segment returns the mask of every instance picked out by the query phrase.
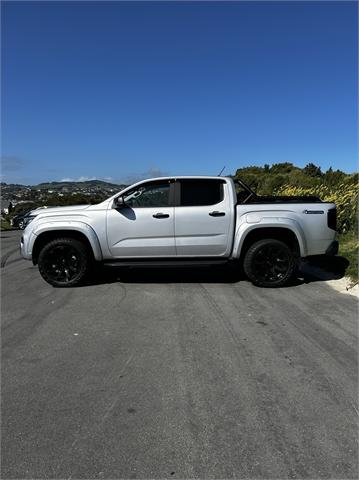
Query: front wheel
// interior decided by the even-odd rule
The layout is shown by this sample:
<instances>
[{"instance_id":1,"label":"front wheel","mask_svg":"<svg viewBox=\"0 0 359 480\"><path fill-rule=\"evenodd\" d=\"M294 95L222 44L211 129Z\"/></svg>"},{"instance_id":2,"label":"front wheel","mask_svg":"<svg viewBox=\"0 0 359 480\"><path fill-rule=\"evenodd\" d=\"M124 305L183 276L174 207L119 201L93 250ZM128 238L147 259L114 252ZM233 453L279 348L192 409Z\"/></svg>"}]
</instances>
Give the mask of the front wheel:
<instances>
[{"instance_id":1,"label":"front wheel","mask_svg":"<svg viewBox=\"0 0 359 480\"><path fill-rule=\"evenodd\" d=\"M90 266L90 259L87 247L79 240L71 238L59 238L51 241L41 249L38 259L38 265L40 273L46 282L56 287L70 287L78 285L82 283L89 272Z\"/></svg>"},{"instance_id":2,"label":"front wheel","mask_svg":"<svg viewBox=\"0 0 359 480\"><path fill-rule=\"evenodd\" d=\"M283 242L273 239L264 239L256 242L250 246L245 256L243 265L244 271L247 276L255 285L263 287L280 287L288 283L294 272L296 264L294 255L290 248Z\"/></svg>"}]
</instances>

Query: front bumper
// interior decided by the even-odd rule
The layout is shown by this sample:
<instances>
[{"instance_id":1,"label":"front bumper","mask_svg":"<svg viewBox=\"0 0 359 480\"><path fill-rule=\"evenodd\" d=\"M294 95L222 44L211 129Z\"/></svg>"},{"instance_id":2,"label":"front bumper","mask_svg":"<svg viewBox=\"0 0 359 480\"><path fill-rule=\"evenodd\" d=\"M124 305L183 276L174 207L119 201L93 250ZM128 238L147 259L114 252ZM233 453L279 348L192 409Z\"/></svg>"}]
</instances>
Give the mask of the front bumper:
<instances>
[{"instance_id":1,"label":"front bumper","mask_svg":"<svg viewBox=\"0 0 359 480\"><path fill-rule=\"evenodd\" d=\"M20 252L21 256L25 259L30 260L32 259L32 254L31 249L29 252L29 235L27 235L25 231L21 237L20 242Z\"/></svg>"},{"instance_id":2,"label":"front bumper","mask_svg":"<svg viewBox=\"0 0 359 480\"><path fill-rule=\"evenodd\" d=\"M338 254L339 248L339 243L337 240L333 240L327 249L325 253L327 255L333 256Z\"/></svg>"}]
</instances>

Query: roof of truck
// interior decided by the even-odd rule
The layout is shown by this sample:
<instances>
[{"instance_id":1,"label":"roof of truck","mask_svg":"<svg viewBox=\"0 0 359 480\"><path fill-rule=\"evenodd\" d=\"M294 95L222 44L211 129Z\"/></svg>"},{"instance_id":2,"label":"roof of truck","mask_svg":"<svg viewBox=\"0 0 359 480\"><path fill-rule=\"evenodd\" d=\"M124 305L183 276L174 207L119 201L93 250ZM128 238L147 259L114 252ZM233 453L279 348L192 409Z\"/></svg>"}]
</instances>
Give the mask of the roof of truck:
<instances>
[{"instance_id":1,"label":"roof of truck","mask_svg":"<svg viewBox=\"0 0 359 480\"><path fill-rule=\"evenodd\" d=\"M171 175L173 176L167 176L150 178L141 180L135 183L140 183L146 181L152 181L167 180L171 180L176 179L174 180L181 179L209 179L213 180L224 179L230 179L230 177L226 176L213 176L195 175L191 175L185 176L181 175L177 176L175 175Z\"/></svg>"}]
</instances>

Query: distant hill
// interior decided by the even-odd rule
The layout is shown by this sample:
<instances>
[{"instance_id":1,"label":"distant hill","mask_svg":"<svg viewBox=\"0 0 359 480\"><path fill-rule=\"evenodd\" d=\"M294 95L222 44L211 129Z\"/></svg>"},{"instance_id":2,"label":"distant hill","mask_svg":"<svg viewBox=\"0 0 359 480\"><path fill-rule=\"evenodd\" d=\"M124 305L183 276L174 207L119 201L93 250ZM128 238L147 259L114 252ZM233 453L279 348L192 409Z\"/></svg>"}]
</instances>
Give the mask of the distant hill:
<instances>
[{"instance_id":1,"label":"distant hill","mask_svg":"<svg viewBox=\"0 0 359 480\"><path fill-rule=\"evenodd\" d=\"M99 195L104 197L112 195L118 191L122 190L127 185L123 185L107 182L100 180L91 180L82 182L66 181L59 181L45 182L34 185L8 184L4 182L1 183L1 196L5 199L10 199L8 200L23 198L33 200L49 192L53 194L72 194L76 193Z\"/></svg>"},{"instance_id":2,"label":"distant hill","mask_svg":"<svg viewBox=\"0 0 359 480\"><path fill-rule=\"evenodd\" d=\"M80 187L91 187L103 189L120 189L125 187L125 185L117 184L104 181L100 180L90 180L86 181L78 182L74 181L56 181L40 183L30 187L37 190L42 189L50 189L55 190L59 189L66 188L72 189Z\"/></svg>"}]
</instances>

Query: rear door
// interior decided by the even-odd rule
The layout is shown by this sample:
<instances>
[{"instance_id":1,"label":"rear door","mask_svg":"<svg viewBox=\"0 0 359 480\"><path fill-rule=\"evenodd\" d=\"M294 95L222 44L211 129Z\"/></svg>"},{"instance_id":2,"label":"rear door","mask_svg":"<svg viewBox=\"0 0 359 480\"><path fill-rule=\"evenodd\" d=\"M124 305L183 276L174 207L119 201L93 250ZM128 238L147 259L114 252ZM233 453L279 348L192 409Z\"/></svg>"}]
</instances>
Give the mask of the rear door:
<instances>
[{"instance_id":1,"label":"rear door","mask_svg":"<svg viewBox=\"0 0 359 480\"><path fill-rule=\"evenodd\" d=\"M109 250L114 258L132 257L170 257L176 255L174 235L174 208L173 204L174 192L174 182L167 180L143 183L126 192L123 196L125 206L117 208L112 204L107 213L107 235Z\"/></svg>"},{"instance_id":2,"label":"rear door","mask_svg":"<svg viewBox=\"0 0 359 480\"><path fill-rule=\"evenodd\" d=\"M229 203L228 186L223 179L178 179L176 183L175 218L175 240L177 256L188 257L229 256L230 246L231 207Z\"/></svg>"}]
</instances>

